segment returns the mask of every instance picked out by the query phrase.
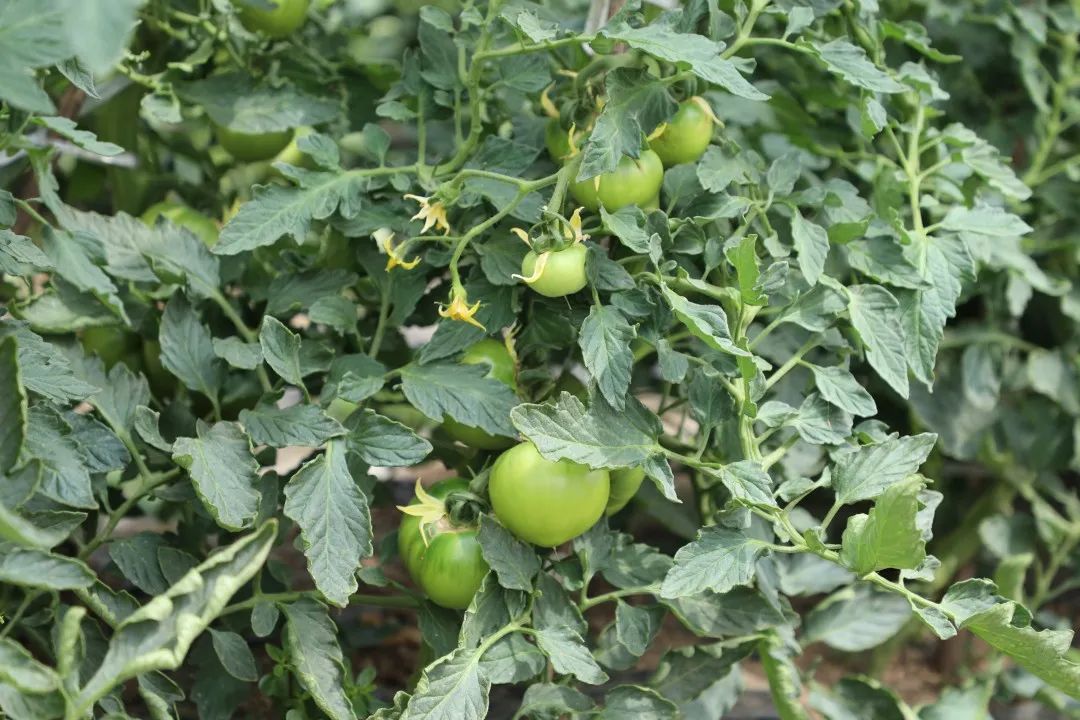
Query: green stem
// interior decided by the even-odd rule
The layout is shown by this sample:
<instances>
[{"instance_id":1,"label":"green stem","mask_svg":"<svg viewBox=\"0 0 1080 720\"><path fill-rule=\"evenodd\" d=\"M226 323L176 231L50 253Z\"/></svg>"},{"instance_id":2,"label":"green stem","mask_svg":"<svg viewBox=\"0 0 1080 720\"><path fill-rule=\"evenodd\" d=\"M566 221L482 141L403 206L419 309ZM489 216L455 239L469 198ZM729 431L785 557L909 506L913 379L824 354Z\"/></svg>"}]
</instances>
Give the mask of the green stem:
<instances>
[{"instance_id":1,"label":"green stem","mask_svg":"<svg viewBox=\"0 0 1080 720\"><path fill-rule=\"evenodd\" d=\"M608 602L624 597L636 595L656 595L659 591L659 586L646 586L641 587L622 589L613 591L592 597L584 597L579 604L579 608L584 611L603 603Z\"/></svg>"},{"instance_id":2,"label":"green stem","mask_svg":"<svg viewBox=\"0 0 1080 720\"><path fill-rule=\"evenodd\" d=\"M258 344L259 340L257 332L247 326L243 319L232 306L228 300L218 289L211 294L211 298L233 325L247 343ZM273 386L265 369L260 363L255 370L263 392L272 392Z\"/></svg>"},{"instance_id":3,"label":"green stem","mask_svg":"<svg viewBox=\"0 0 1080 720\"><path fill-rule=\"evenodd\" d=\"M779 368L766 380L765 387L766 391L771 388L790 371L801 363L804 355L817 346L819 335L815 334L809 339Z\"/></svg>"},{"instance_id":4,"label":"green stem","mask_svg":"<svg viewBox=\"0 0 1080 720\"><path fill-rule=\"evenodd\" d=\"M727 59L733 56L744 46L749 42L751 33L758 18L762 12L769 4L771 0L753 0L750 8L748 14L739 28L735 39L728 48L724 50L721 57Z\"/></svg>"},{"instance_id":5,"label":"green stem","mask_svg":"<svg viewBox=\"0 0 1080 720\"><path fill-rule=\"evenodd\" d=\"M181 473L177 467L167 472L141 476L143 480L137 490L119 506L111 512L105 526L83 549L79 554L80 559L86 559L99 547L110 539L113 532L121 519L142 499L155 488L168 482Z\"/></svg>"},{"instance_id":6,"label":"green stem","mask_svg":"<svg viewBox=\"0 0 1080 720\"><path fill-rule=\"evenodd\" d=\"M1023 182L1029 186L1034 186L1045 180L1041 176L1045 165L1062 130L1062 117L1065 103L1068 99L1069 87L1073 79L1078 46L1076 38L1070 34L1063 38L1062 56L1059 65L1059 75L1053 89L1051 107L1043 135L1031 164L1023 176Z\"/></svg>"},{"instance_id":7,"label":"green stem","mask_svg":"<svg viewBox=\"0 0 1080 720\"><path fill-rule=\"evenodd\" d=\"M41 593L41 591L31 589L27 591L23 599L13 615L0 627L0 640L6 638L16 627L30 605Z\"/></svg>"},{"instance_id":8,"label":"green stem","mask_svg":"<svg viewBox=\"0 0 1080 720\"><path fill-rule=\"evenodd\" d=\"M377 323L368 352L369 357L376 358L380 350L385 331L389 313L391 290L393 279L393 275L388 275L387 283L387 287L383 289Z\"/></svg>"}]
</instances>

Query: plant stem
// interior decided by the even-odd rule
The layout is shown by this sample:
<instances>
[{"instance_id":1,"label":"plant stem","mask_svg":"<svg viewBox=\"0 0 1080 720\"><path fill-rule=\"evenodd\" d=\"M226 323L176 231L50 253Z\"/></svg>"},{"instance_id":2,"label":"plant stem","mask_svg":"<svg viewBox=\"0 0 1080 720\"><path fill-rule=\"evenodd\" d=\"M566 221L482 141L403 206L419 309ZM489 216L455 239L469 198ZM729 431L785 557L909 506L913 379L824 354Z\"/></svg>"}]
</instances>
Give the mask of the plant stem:
<instances>
[{"instance_id":1,"label":"plant stem","mask_svg":"<svg viewBox=\"0 0 1080 720\"><path fill-rule=\"evenodd\" d=\"M584 597L579 604L580 609L584 611L597 605L624 597L635 595L654 595L659 592L659 586L646 586L643 587L620 589L592 597Z\"/></svg>"},{"instance_id":2,"label":"plant stem","mask_svg":"<svg viewBox=\"0 0 1080 720\"><path fill-rule=\"evenodd\" d=\"M387 286L383 289L377 323L367 355L372 358L376 358L380 350L389 314L390 299L393 276L388 274Z\"/></svg>"},{"instance_id":3,"label":"plant stem","mask_svg":"<svg viewBox=\"0 0 1080 720\"><path fill-rule=\"evenodd\" d=\"M113 532L121 519L150 491L177 476L181 472L177 467L166 472L141 476L143 481L137 490L119 506L111 512L105 526L83 549L79 554L80 559L86 559L99 547L110 539Z\"/></svg>"},{"instance_id":4,"label":"plant stem","mask_svg":"<svg viewBox=\"0 0 1080 720\"><path fill-rule=\"evenodd\" d=\"M796 366L800 364L804 355L817 346L819 335L815 334L809 339L779 368L766 380L765 387L766 390L770 389L781 379Z\"/></svg>"}]
</instances>

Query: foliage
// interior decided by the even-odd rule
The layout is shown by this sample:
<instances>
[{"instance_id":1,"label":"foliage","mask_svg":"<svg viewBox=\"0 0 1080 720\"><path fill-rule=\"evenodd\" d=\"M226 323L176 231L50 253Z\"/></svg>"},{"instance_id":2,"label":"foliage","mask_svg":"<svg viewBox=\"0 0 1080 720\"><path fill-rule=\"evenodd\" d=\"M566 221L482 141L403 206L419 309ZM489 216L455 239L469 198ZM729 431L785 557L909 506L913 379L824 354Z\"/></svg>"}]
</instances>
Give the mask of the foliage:
<instances>
[{"instance_id":1,"label":"foliage","mask_svg":"<svg viewBox=\"0 0 1080 720\"><path fill-rule=\"evenodd\" d=\"M1080 211L1073 199L1080 176L1080 7L1075 2L1005 3L987 0L692 0L668 10L631 1L607 18L604 3L305 1L265 25L266 0L0 0L0 586L0 714L18 719L105 717L485 718L493 685L515 685L519 717L720 718L738 699L748 667L765 674L780 718L986 718L990 701L1028 698L1080 717L1080 665L1071 644L1080 579ZM542 459L605 481L638 467L648 478L631 504L557 549L534 547L515 536L492 510L486 484L499 447L531 441ZM434 461L469 479L467 488L419 513L425 523L455 523L465 514L491 570L463 614L431 603L403 573L395 535L411 482L390 482L391 471ZM916 709L880 681L897 650L933 638L978 638L977 653L936 701ZM369 660L380 639L363 606L416 623L423 646L411 681L383 681ZM827 686L798 657L817 643L856 674ZM712 141L670 148L680 106L712 126ZM698 639L636 672L664 629L679 623ZM465 353L485 337L508 348L514 377Z\"/></svg>"}]
</instances>

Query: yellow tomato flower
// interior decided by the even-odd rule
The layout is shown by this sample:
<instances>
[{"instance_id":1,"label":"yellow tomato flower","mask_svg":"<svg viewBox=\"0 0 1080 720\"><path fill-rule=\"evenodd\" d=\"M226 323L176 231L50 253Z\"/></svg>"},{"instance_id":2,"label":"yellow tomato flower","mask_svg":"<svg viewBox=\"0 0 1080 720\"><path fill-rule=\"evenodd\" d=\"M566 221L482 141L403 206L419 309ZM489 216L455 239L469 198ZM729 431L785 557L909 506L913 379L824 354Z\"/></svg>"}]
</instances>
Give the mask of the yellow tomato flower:
<instances>
[{"instance_id":1,"label":"yellow tomato flower","mask_svg":"<svg viewBox=\"0 0 1080 720\"><path fill-rule=\"evenodd\" d=\"M479 328L486 331L486 328L474 318L481 304L479 300L470 307L467 296L463 288L453 291L450 304L447 306L441 306L438 312L441 317L466 322Z\"/></svg>"},{"instance_id":2,"label":"yellow tomato flower","mask_svg":"<svg viewBox=\"0 0 1080 720\"><path fill-rule=\"evenodd\" d=\"M576 243L583 242L589 238L589 235L582 233L582 222L581 218L582 208L578 207L573 213L569 221L570 228L573 234L572 238L568 236L568 239L572 239Z\"/></svg>"},{"instance_id":3,"label":"yellow tomato flower","mask_svg":"<svg viewBox=\"0 0 1080 720\"><path fill-rule=\"evenodd\" d=\"M447 210L441 201L433 201L429 198L411 194L405 194L403 198L417 201L420 206L418 213L412 217L413 221L419 219L425 221L421 232L426 233L432 226L440 230L445 234L449 234L451 230L447 217Z\"/></svg>"},{"instance_id":4,"label":"yellow tomato flower","mask_svg":"<svg viewBox=\"0 0 1080 720\"><path fill-rule=\"evenodd\" d=\"M393 243L394 234L383 229L374 233L388 257L385 270L389 272L396 267L402 267L406 270L411 270L419 264L420 260L419 255L410 260L404 260L401 250L408 243L402 243L395 247Z\"/></svg>"}]
</instances>

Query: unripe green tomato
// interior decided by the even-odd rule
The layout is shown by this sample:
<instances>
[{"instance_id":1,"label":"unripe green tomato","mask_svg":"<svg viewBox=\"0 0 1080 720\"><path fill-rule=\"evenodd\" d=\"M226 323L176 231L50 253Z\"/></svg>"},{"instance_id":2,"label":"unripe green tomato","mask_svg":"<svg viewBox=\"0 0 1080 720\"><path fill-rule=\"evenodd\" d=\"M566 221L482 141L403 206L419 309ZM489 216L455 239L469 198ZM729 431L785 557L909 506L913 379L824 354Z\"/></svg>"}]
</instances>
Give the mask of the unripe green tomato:
<instances>
[{"instance_id":1,"label":"unripe green tomato","mask_svg":"<svg viewBox=\"0 0 1080 720\"><path fill-rule=\"evenodd\" d=\"M622 468L610 472L611 487L605 513L608 517L613 515L626 506L639 489L645 476L645 470L639 466L634 468Z\"/></svg>"},{"instance_id":2,"label":"unripe green tomato","mask_svg":"<svg viewBox=\"0 0 1080 720\"><path fill-rule=\"evenodd\" d=\"M463 364L487 365L489 370L486 376L499 380L517 393L515 362L505 344L494 339L488 338L476 343L466 350L461 359ZM513 438L491 434L480 428L468 426L448 417L444 421L443 426L449 436L468 446L486 450L504 449L514 443Z\"/></svg>"},{"instance_id":3,"label":"unripe green tomato","mask_svg":"<svg viewBox=\"0 0 1080 720\"><path fill-rule=\"evenodd\" d=\"M549 253L539 277L527 283L535 291L547 297L562 297L579 291L587 285L586 265L587 247L582 243L576 243L562 250ZM528 278L533 277L539 257L535 252L530 250L525 256L522 263L521 276Z\"/></svg>"},{"instance_id":4,"label":"unripe green tomato","mask_svg":"<svg viewBox=\"0 0 1080 720\"><path fill-rule=\"evenodd\" d=\"M659 193L650 200L642 205L641 209L647 212L658 210L660 206L660 198Z\"/></svg>"},{"instance_id":5,"label":"unripe green tomato","mask_svg":"<svg viewBox=\"0 0 1080 720\"><path fill-rule=\"evenodd\" d=\"M708 147L712 138L713 124L712 118L702 106L703 100L699 98L691 98L681 103L676 113L667 123L661 134L650 141L649 146L658 155L665 168L680 164L696 162L704 153Z\"/></svg>"},{"instance_id":6,"label":"unripe green tomato","mask_svg":"<svg viewBox=\"0 0 1080 720\"><path fill-rule=\"evenodd\" d=\"M240 21L248 31L261 33L273 38L281 38L289 36L304 24L309 6L309 0L266 0L271 4L275 4L276 8L268 10L260 8L256 3L245 2L245 0L233 0L233 4L238 7Z\"/></svg>"},{"instance_id":7,"label":"unripe green tomato","mask_svg":"<svg viewBox=\"0 0 1080 720\"><path fill-rule=\"evenodd\" d=\"M297 145L298 139L314 132L313 128L307 126L303 126L295 129L292 137L286 146L273 159L274 162L282 162L293 166L310 169L315 168L315 163L310 156L300 150Z\"/></svg>"},{"instance_id":8,"label":"unripe green tomato","mask_svg":"<svg viewBox=\"0 0 1080 720\"><path fill-rule=\"evenodd\" d=\"M219 125L215 125L215 132L220 145L235 159L245 162L254 162L266 160L272 158L285 148L293 137L293 129L263 133L246 133L232 130Z\"/></svg>"},{"instance_id":9,"label":"unripe green tomato","mask_svg":"<svg viewBox=\"0 0 1080 720\"><path fill-rule=\"evenodd\" d=\"M162 201L148 208L141 217L142 221L151 227L155 225L159 217L164 217L174 224L187 229L197 236L209 247L216 245L219 235L219 227L211 218L196 210L183 204L169 201Z\"/></svg>"},{"instance_id":10,"label":"unripe green tomato","mask_svg":"<svg viewBox=\"0 0 1080 720\"><path fill-rule=\"evenodd\" d=\"M550 157L554 162L563 163L569 155L571 151L568 132L561 124L559 118L550 118L545 127L545 144Z\"/></svg>"},{"instance_id":11,"label":"unripe green tomato","mask_svg":"<svg viewBox=\"0 0 1080 720\"><path fill-rule=\"evenodd\" d=\"M569 460L551 461L543 457L531 442L523 442L503 452L493 465L489 481L488 490L494 513L503 525L522 540L544 547L555 547L585 532L603 515L608 501L610 486L609 472L603 469L594 470Z\"/></svg>"},{"instance_id":12,"label":"unripe green tomato","mask_svg":"<svg viewBox=\"0 0 1080 720\"><path fill-rule=\"evenodd\" d=\"M483 557L477 537L478 528L474 525L455 527L447 517L425 527L427 543L421 533L420 518L405 514L399 528L398 547L403 563L415 581L435 604L452 609L464 609L468 606L489 569ZM445 500L452 492L468 490L468 481L461 478L452 478L435 483L427 492L436 499Z\"/></svg>"},{"instance_id":13,"label":"unripe green tomato","mask_svg":"<svg viewBox=\"0 0 1080 720\"><path fill-rule=\"evenodd\" d=\"M358 404L340 398L336 398L326 407L326 414L333 419L342 423L354 412L359 408Z\"/></svg>"},{"instance_id":14,"label":"unripe green tomato","mask_svg":"<svg viewBox=\"0 0 1080 720\"><path fill-rule=\"evenodd\" d=\"M122 327L113 325L87 328L80 333L80 340L85 351L90 354L96 355L102 359L107 370L111 369L116 363L122 361L133 370L139 370L141 365L140 354L140 340L139 336Z\"/></svg>"},{"instance_id":15,"label":"unripe green tomato","mask_svg":"<svg viewBox=\"0 0 1080 720\"><path fill-rule=\"evenodd\" d=\"M644 150L637 159L624 155L620 160L616 169L608 173L571 184L571 194L585 208L595 211L602 205L609 213L629 205L644 206L659 194L663 179L663 165L656 153L651 150Z\"/></svg>"},{"instance_id":16,"label":"unripe green tomato","mask_svg":"<svg viewBox=\"0 0 1080 720\"><path fill-rule=\"evenodd\" d=\"M144 339L142 345L142 354L143 368L152 390L159 396L172 396L177 388L177 380L163 365L161 361L161 350L160 341L153 339Z\"/></svg>"}]
</instances>

